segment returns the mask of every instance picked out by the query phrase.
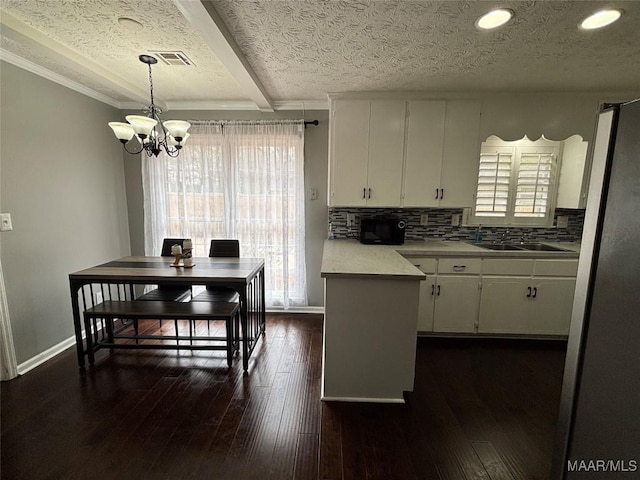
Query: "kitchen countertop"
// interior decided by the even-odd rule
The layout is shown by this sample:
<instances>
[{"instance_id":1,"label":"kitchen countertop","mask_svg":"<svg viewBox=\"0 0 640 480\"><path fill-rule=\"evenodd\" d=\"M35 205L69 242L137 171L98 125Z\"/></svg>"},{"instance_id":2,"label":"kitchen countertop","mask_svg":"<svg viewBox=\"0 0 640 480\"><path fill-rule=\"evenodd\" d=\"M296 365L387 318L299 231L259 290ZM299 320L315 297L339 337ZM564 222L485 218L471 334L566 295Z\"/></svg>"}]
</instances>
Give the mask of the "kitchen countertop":
<instances>
[{"instance_id":1,"label":"kitchen countertop","mask_svg":"<svg viewBox=\"0 0 640 480\"><path fill-rule=\"evenodd\" d=\"M464 241L421 241L407 242L403 245L364 245L353 239L343 239L339 240L325 240L321 269L321 277L340 276L344 278L385 278L401 280L421 280L426 276L403 257L422 257L426 256L443 257L511 258L544 258L575 259L579 258L580 244L566 242L536 242L564 249L566 251L530 251L526 250L504 251L489 250Z\"/></svg>"}]
</instances>

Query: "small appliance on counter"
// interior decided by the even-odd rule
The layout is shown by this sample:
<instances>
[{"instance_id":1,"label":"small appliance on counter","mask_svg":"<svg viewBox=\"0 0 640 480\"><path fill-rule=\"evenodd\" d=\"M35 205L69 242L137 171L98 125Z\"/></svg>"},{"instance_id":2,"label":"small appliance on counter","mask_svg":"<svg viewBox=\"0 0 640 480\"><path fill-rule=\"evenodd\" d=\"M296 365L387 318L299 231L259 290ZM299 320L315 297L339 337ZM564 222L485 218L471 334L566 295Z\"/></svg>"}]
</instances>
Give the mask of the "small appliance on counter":
<instances>
[{"instance_id":1,"label":"small appliance on counter","mask_svg":"<svg viewBox=\"0 0 640 480\"><path fill-rule=\"evenodd\" d=\"M360 242L364 244L399 245L404 244L406 223L405 221L396 216L379 216L368 218L362 218L360 222Z\"/></svg>"}]
</instances>

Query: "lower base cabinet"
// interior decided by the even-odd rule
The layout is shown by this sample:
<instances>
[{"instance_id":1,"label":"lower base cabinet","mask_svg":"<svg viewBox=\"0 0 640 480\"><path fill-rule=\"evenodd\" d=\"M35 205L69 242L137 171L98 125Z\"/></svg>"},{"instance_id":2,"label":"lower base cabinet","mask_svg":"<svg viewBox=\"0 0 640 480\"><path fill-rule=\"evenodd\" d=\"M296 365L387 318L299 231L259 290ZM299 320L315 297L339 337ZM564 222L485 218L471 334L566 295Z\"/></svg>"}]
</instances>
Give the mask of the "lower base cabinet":
<instances>
[{"instance_id":1,"label":"lower base cabinet","mask_svg":"<svg viewBox=\"0 0 640 480\"><path fill-rule=\"evenodd\" d=\"M504 259L488 258L484 259L454 258L411 258L412 263L428 276L420 284L420 299L418 315L418 332L502 335L568 335L576 280L577 259Z\"/></svg>"},{"instance_id":2,"label":"lower base cabinet","mask_svg":"<svg viewBox=\"0 0 640 480\"><path fill-rule=\"evenodd\" d=\"M479 284L480 259L464 259L449 258L437 260L433 258L413 258L411 262L428 276L421 282L418 321L418 332L475 333L480 295Z\"/></svg>"},{"instance_id":3,"label":"lower base cabinet","mask_svg":"<svg viewBox=\"0 0 640 480\"><path fill-rule=\"evenodd\" d=\"M558 278L484 277L480 305L478 325L478 333L497 334L558 335L568 335L575 285L575 278Z\"/></svg>"},{"instance_id":4,"label":"lower base cabinet","mask_svg":"<svg viewBox=\"0 0 640 480\"><path fill-rule=\"evenodd\" d=\"M435 298L433 332L447 332L474 333L478 314L478 306L480 298L479 276L442 276L438 275L435 289Z\"/></svg>"}]
</instances>

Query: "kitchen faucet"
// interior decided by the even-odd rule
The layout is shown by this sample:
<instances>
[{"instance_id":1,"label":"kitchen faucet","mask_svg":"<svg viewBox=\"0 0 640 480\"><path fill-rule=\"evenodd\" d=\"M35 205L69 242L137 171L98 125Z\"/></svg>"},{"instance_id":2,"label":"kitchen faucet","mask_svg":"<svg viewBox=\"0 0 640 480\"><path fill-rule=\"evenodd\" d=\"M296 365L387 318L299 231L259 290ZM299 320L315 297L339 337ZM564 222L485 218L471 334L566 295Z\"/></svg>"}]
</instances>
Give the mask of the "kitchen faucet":
<instances>
[{"instance_id":1,"label":"kitchen faucet","mask_svg":"<svg viewBox=\"0 0 640 480\"><path fill-rule=\"evenodd\" d=\"M529 243L530 241L530 234L527 232L523 232L520 239L520 244Z\"/></svg>"},{"instance_id":2,"label":"kitchen faucet","mask_svg":"<svg viewBox=\"0 0 640 480\"><path fill-rule=\"evenodd\" d=\"M509 237L510 231L509 229L508 229L503 232L502 233L500 237L500 243L506 243Z\"/></svg>"}]
</instances>

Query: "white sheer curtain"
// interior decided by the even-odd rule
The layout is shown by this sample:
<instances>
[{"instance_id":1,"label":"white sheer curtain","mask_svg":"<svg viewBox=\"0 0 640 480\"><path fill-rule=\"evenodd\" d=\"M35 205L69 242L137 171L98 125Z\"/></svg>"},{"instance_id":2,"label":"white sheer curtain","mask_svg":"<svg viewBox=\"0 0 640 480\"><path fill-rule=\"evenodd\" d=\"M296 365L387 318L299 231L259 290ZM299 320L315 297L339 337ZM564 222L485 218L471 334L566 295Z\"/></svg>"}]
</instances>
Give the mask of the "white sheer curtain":
<instances>
[{"instance_id":1,"label":"white sheer curtain","mask_svg":"<svg viewBox=\"0 0 640 480\"><path fill-rule=\"evenodd\" d=\"M210 239L216 238L236 238L240 241L241 256L265 258L265 285L267 305L285 307L307 305L305 255L304 180L304 121L269 121L265 122L195 122L190 130L191 136L179 157L174 159L162 154L156 158L142 157L145 222L145 251L147 255L157 255L164 237L189 237L193 239L196 256L207 256Z\"/></svg>"}]
</instances>

